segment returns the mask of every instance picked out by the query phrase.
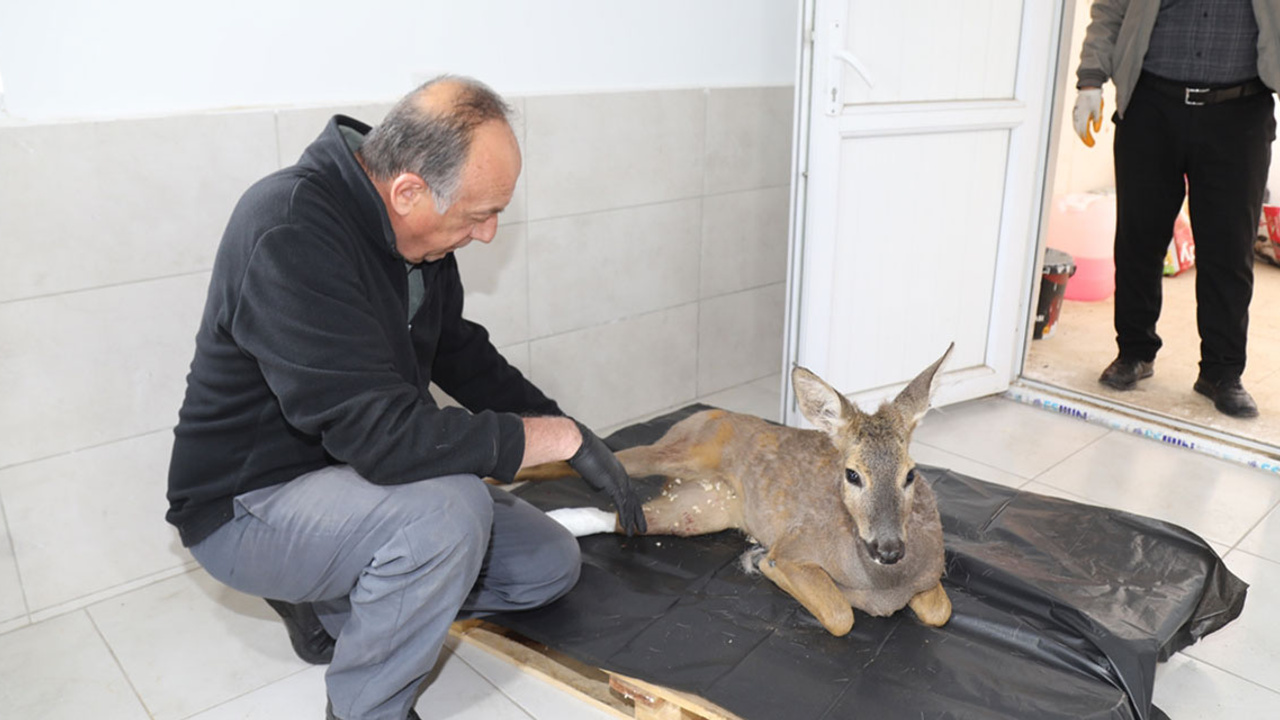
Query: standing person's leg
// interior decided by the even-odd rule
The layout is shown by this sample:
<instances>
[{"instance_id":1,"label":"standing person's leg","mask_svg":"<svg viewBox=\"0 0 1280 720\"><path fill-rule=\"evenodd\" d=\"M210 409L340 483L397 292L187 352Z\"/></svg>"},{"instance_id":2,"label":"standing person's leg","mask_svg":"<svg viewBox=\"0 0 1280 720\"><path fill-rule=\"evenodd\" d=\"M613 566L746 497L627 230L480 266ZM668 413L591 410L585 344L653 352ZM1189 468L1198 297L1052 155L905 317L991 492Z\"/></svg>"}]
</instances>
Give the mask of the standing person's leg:
<instances>
[{"instance_id":1,"label":"standing person's leg","mask_svg":"<svg viewBox=\"0 0 1280 720\"><path fill-rule=\"evenodd\" d=\"M1189 166L1191 222L1196 243L1196 266L1197 320L1201 341L1200 379L1211 385L1238 381L1245 368L1249 309L1253 288L1253 250L1275 133L1274 104L1270 94L1262 94L1201 108L1197 112ZM1236 415L1257 414L1251 400L1239 406L1217 402L1221 411ZM1198 389L1213 397L1214 393L1202 384Z\"/></svg>"},{"instance_id":2,"label":"standing person's leg","mask_svg":"<svg viewBox=\"0 0 1280 720\"><path fill-rule=\"evenodd\" d=\"M190 551L215 578L243 592L295 602L341 601L350 610L339 630L326 682L335 715L346 720L403 720L410 710L419 684L433 667L449 627L470 592L483 564L493 518L493 502L482 480L468 474L384 487L367 482L347 466L335 466L306 475L284 484L237 497L234 519Z\"/></svg>"},{"instance_id":3,"label":"standing person's leg","mask_svg":"<svg viewBox=\"0 0 1280 720\"><path fill-rule=\"evenodd\" d=\"M1117 119L1114 149L1117 201L1117 218L1114 251L1116 288L1114 306L1114 318L1119 360L1129 363L1152 363L1162 343L1156 331L1162 303L1163 259L1172 235L1172 228L1185 194L1183 174L1183 145L1185 133L1185 110L1173 101L1145 88L1139 82L1123 119ZM1129 389L1137 379L1151 375L1149 364L1139 377L1128 373L1109 381L1110 366L1100 380L1117 389Z\"/></svg>"}]
</instances>

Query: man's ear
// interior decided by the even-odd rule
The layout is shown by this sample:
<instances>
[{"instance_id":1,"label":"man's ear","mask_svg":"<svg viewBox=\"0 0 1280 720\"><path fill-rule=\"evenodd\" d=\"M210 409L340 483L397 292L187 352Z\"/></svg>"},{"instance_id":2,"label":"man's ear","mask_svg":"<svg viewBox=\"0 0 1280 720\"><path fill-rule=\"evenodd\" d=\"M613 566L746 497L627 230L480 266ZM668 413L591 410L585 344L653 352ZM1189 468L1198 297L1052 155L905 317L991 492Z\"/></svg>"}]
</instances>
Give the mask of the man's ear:
<instances>
[{"instance_id":1,"label":"man's ear","mask_svg":"<svg viewBox=\"0 0 1280 720\"><path fill-rule=\"evenodd\" d=\"M391 205L391 210L401 216L407 215L418 203L426 202L430 203L429 208L434 210L434 198L424 180L418 174L405 172L396 176L389 185L389 197Z\"/></svg>"}]
</instances>

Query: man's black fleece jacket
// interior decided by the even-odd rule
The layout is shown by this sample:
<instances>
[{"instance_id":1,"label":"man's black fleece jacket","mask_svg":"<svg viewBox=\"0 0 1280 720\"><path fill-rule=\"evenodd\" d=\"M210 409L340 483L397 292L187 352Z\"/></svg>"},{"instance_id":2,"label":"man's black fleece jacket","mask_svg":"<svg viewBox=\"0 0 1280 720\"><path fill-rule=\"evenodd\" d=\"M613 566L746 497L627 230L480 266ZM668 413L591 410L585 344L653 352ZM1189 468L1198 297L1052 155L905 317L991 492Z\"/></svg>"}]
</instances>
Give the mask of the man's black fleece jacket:
<instances>
[{"instance_id":1,"label":"man's black fleece jacket","mask_svg":"<svg viewBox=\"0 0 1280 720\"><path fill-rule=\"evenodd\" d=\"M175 438L169 476L167 520L177 526L184 546L195 545L232 517L235 495L280 483L332 464L347 464L373 484L399 484L463 472L510 482L524 456L522 414L561 414L559 408L502 358L481 326L462 318L463 289L453 254L422 266L424 302L409 319L406 263L397 251L383 202L354 155L348 140L368 133L369 127L337 115L296 164L253 184L235 208L218 249ZM468 409L439 408L427 390L432 380Z\"/></svg>"}]
</instances>

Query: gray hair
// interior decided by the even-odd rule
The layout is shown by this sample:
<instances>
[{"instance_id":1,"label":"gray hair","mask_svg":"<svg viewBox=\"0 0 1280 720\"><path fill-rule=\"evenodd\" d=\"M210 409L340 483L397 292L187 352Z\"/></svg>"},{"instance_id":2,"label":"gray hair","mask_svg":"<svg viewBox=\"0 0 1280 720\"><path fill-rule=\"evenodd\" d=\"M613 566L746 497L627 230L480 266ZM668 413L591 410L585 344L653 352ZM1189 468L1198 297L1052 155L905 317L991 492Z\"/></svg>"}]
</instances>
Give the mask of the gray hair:
<instances>
[{"instance_id":1,"label":"gray hair","mask_svg":"<svg viewBox=\"0 0 1280 720\"><path fill-rule=\"evenodd\" d=\"M461 183L461 173L469 152L475 128L492 119L510 123L512 108L485 84L471 78L448 75L442 75L425 83L399 101L380 124L370 131L358 152L371 176L380 181L387 181L406 171L419 175L430 189L438 211L444 213L452 203ZM450 106L443 108L425 108L420 100L429 88L441 82L457 83L460 87Z\"/></svg>"}]
</instances>

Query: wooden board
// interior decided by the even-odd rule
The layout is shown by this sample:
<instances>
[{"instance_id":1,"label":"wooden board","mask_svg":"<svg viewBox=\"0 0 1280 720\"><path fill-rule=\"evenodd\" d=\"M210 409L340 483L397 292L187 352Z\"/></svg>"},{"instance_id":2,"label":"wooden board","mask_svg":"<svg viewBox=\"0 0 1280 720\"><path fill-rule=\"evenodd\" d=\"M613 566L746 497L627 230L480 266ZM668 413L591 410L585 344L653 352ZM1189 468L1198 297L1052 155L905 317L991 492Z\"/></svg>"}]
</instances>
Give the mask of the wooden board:
<instances>
[{"instance_id":1,"label":"wooden board","mask_svg":"<svg viewBox=\"0 0 1280 720\"><path fill-rule=\"evenodd\" d=\"M451 627L450 635L459 642L475 646L500 658L615 717L627 720L740 720L743 719L702 698L589 666L544 645L530 641L504 628L480 620L459 621Z\"/></svg>"}]
</instances>

